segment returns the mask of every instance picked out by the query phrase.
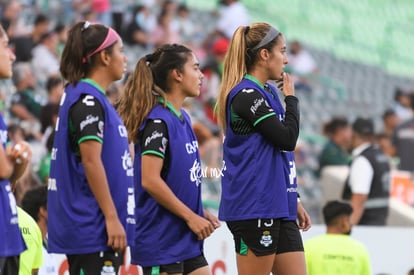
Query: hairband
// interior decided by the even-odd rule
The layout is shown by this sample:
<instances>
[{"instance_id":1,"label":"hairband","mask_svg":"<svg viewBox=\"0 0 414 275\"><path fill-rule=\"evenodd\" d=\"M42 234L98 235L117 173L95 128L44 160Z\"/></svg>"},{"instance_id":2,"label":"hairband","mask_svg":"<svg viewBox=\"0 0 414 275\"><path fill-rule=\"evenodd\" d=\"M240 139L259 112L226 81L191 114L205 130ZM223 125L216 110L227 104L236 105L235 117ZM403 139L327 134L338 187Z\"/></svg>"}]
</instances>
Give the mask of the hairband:
<instances>
[{"instance_id":1,"label":"hairband","mask_svg":"<svg viewBox=\"0 0 414 275\"><path fill-rule=\"evenodd\" d=\"M108 28L108 32L104 40L99 47L82 59L82 63L86 63L87 59L106 48L107 48L117 42L120 38L116 31L114 29L110 28ZM85 23L88 22L87 20Z\"/></svg>"},{"instance_id":2,"label":"hairband","mask_svg":"<svg viewBox=\"0 0 414 275\"><path fill-rule=\"evenodd\" d=\"M266 45L278 36L280 33L279 31L272 27L271 26L269 30L263 39L254 47L253 46L252 50L256 50Z\"/></svg>"},{"instance_id":3,"label":"hairband","mask_svg":"<svg viewBox=\"0 0 414 275\"><path fill-rule=\"evenodd\" d=\"M250 26L246 26L244 31L244 35L248 35L246 34L249 32L250 28Z\"/></svg>"},{"instance_id":4,"label":"hairband","mask_svg":"<svg viewBox=\"0 0 414 275\"><path fill-rule=\"evenodd\" d=\"M153 61L153 54L147 54L145 57L146 61L150 63Z\"/></svg>"},{"instance_id":5,"label":"hairband","mask_svg":"<svg viewBox=\"0 0 414 275\"><path fill-rule=\"evenodd\" d=\"M91 24L89 21L85 21L83 26L81 30L82 31L86 30Z\"/></svg>"}]
</instances>

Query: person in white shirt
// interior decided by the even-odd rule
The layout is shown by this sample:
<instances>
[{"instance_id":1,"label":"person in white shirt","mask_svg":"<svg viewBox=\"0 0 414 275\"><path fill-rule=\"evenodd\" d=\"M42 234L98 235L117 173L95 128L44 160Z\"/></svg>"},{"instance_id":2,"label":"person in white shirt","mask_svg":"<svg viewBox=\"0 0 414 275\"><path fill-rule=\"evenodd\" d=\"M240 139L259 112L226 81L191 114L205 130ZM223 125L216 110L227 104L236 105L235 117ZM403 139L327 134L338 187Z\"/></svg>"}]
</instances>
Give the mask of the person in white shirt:
<instances>
[{"instance_id":1,"label":"person in white shirt","mask_svg":"<svg viewBox=\"0 0 414 275\"><path fill-rule=\"evenodd\" d=\"M372 119L362 118L357 118L352 126L353 132L353 150L352 155L353 159L351 164L349 177L344 189L343 199L349 200L354 210L351 217L351 224L368 225L386 225L389 209L390 169L390 164L388 158L382 151L379 146L373 143L374 135L374 125Z\"/></svg>"}]
</instances>

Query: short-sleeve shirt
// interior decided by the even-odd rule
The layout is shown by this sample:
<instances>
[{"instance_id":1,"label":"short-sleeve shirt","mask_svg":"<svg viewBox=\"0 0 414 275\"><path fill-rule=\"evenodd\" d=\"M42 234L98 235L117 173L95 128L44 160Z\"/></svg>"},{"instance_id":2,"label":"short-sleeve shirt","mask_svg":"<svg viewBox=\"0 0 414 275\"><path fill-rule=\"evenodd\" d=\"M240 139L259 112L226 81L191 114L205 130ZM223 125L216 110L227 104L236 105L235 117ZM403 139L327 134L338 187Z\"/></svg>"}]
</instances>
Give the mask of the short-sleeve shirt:
<instances>
[{"instance_id":1,"label":"short-sleeve shirt","mask_svg":"<svg viewBox=\"0 0 414 275\"><path fill-rule=\"evenodd\" d=\"M21 208L17 206L18 218L18 222L22 235L28 249L21 254L20 255L20 260L19 275L32 274L32 270L40 268L43 263L43 256L42 235L39 227L33 218Z\"/></svg>"}]
</instances>

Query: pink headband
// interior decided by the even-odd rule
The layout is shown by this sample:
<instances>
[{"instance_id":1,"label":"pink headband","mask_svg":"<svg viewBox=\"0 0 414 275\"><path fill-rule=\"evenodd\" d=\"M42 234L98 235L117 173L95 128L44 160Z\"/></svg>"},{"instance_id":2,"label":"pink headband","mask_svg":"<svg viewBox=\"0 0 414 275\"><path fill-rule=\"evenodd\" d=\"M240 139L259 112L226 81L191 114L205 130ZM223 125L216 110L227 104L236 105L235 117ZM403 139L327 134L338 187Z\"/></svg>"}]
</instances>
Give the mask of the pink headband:
<instances>
[{"instance_id":1,"label":"pink headband","mask_svg":"<svg viewBox=\"0 0 414 275\"><path fill-rule=\"evenodd\" d=\"M121 39L115 30L111 28L108 28L108 32L104 40L100 46L92 52L90 53L85 57L82 60L83 63L86 63L87 59L89 58L95 54L112 45Z\"/></svg>"}]
</instances>

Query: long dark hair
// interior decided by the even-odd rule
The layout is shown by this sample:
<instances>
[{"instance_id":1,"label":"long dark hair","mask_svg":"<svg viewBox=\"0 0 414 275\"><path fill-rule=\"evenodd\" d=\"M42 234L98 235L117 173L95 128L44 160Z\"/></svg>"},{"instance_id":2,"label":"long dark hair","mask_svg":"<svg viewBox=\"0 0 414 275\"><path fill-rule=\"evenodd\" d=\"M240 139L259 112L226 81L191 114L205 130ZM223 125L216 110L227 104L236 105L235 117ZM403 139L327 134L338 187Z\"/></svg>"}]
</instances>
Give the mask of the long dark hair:
<instances>
[{"instance_id":1,"label":"long dark hair","mask_svg":"<svg viewBox=\"0 0 414 275\"><path fill-rule=\"evenodd\" d=\"M143 57L137 62L134 72L128 78L125 88L118 105L118 111L123 120L128 132L129 140L135 143L137 142L139 128L142 123L150 111L157 103L157 97L163 97L166 103L166 94L169 90L168 77L172 70L183 71L184 66L192 52L192 51L183 45L173 44L166 44L156 49L154 52Z\"/></svg>"},{"instance_id":2,"label":"long dark hair","mask_svg":"<svg viewBox=\"0 0 414 275\"><path fill-rule=\"evenodd\" d=\"M266 23L255 23L250 26L240 26L235 32L231 40L224 62L223 75L218 98L216 105L217 117L220 125L225 131L226 125L226 105L227 97L233 87L241 81L243 77L257 62L258 58L258 54L261 49L266 49L270 51L277 43L279 38L282 34L280 33L273 39L262 46L258 45L265 37L272 27Z\"/></svg>"},{"instance_id":3,"label":"long dark hair","mask_svg":"<svg viewBox=\"0 0 414 275\"><path fill-rule=\"evenodd\" d=\"M83 78L91 71L95 64L97 54L90 57L86 57L100 46L106 37L109 30L106 26L99 24L91 24L88 22L79 22L70 29L68 33L68 38L63 51L60 66L60 70L62 77L72 84L76 84L79 80ZM110 53L113 48L113 45L105 49L103 49Z\"/></svg>"}]
</instances>

